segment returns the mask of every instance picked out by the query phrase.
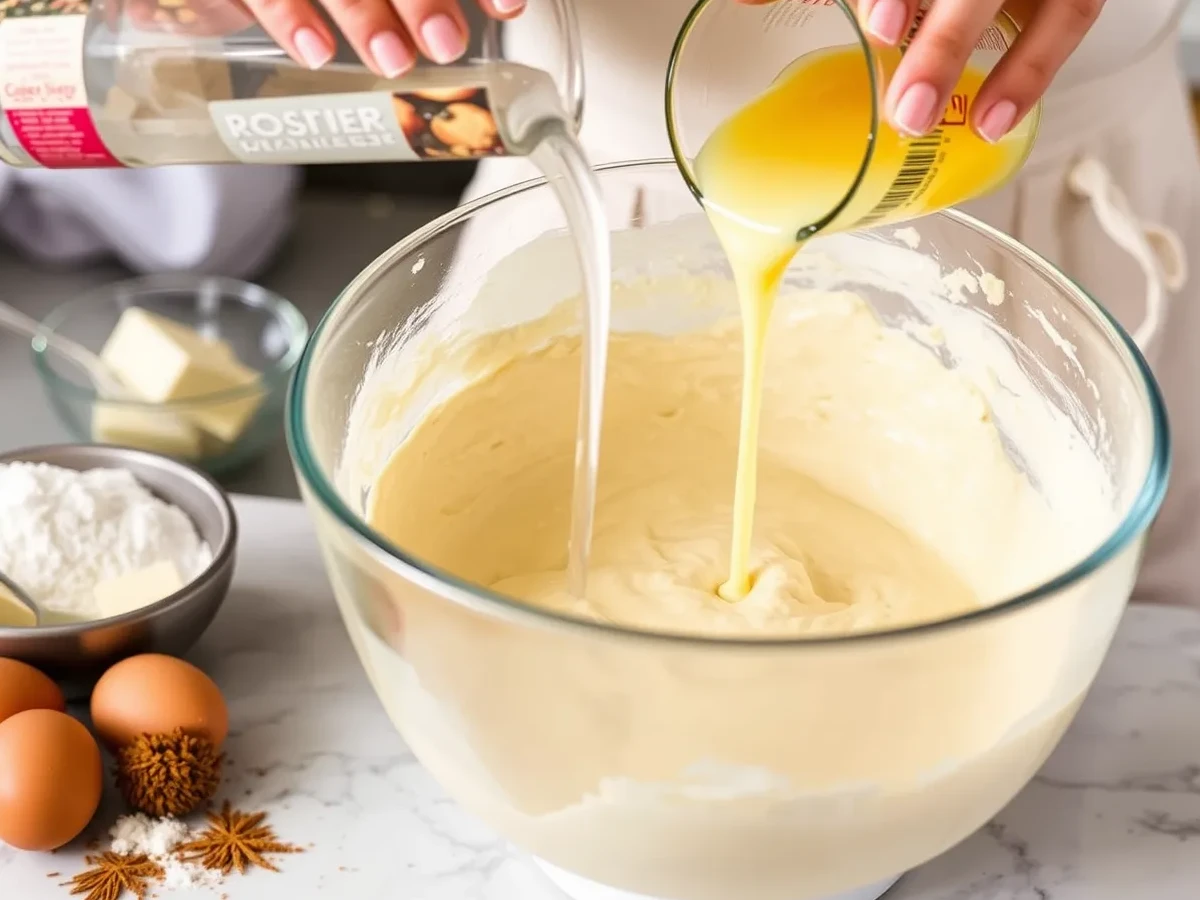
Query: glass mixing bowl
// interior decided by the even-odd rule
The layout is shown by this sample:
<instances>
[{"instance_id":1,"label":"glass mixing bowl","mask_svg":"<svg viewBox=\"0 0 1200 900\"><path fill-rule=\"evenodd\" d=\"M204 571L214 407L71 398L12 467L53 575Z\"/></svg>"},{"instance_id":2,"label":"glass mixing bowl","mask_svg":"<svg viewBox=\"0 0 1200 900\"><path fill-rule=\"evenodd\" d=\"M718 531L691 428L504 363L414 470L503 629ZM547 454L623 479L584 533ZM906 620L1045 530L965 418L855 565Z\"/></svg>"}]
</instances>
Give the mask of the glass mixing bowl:
<instances>
[{"instance_id":1,"label":"glass mixing bowl","mask_svg":"<svg viewBox=\"0 0 1200 900\"><path fill-rule=\"evenodd\" d=\"M904 227L816 240L788 271L789 285L852 289L947 364L978 380L1016 466L1055 504L1098 504L1048 579L1024 593L950 620L844 638L729 640L661 634L553 615L470 584L389 542L366 523L373 481L415 420L393 408L406 376L392 363L416 343L452 354L456 339L538 317L580 293L579 271L556 201L546 184L534 181L453 211L394 246L353 282L322 321L300 363L289 403L289 442L344 620L373 687L411 748L452 797L535 857L575 897L649 896L682 900L794 900L877 896L902 872L946 850L986 822L1026 784L1059 740L1095 676L1134 584L1145 534L1165 491L1169 452L1162 400L1139 351L1105 312L1047 263L1006 237L956 212L942 213ZM599 170L613 233L616 329L696 327L716 308L736 315L730 292L708 292L699 306L669 286L680 271L726 287L729 271L711 230L671 162L621 164ZM640 279L653 301L621 306L622 286ZM1036 406L1063 427L1019 427ZM1094 461L1086 476L1063 469L1065 459ZM429 384L423 402L432 403L454 384Z\"/></svg>"}]
</instances>

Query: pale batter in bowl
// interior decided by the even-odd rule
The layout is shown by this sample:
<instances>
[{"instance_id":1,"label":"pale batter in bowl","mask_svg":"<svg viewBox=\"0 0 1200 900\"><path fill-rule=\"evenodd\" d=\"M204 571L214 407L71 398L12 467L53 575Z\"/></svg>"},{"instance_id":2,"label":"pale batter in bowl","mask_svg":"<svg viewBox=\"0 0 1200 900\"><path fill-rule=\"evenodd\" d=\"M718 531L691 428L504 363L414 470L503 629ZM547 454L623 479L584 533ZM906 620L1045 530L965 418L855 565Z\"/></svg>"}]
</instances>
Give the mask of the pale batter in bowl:
<instances>
[{"instance_id":1,"label":"pale batter in bowl","mask_svg":"<svg viewBox=\"0 0 1200 900\"><path fill-rule=\"evenodd\" d=\"M372 523L391 540L441 569L507 595L555 610L654 631L726 635L842 634L914 624L957 615L1030 586L1044 576L1060 541L1049 508L1007 456L985 401L973 385L903 333L883 329L870 309L853 294L811 293L785 297L769 337L752 565L753 589L741 602L726 602L715 591L728 575L742 364L740 325L735 318L687 335L624 333L612 339L598 506L588 597L577 601L566 591L565 556L580 342L569 335L547 339L537 324L482 336L463 349L475 379L429 412L394 454L373 492Z\"/></svg>"},{"instance_id":2,"label":"pale batter in bowl","mask_svg":"<svg viewBox=\"0 0 1200 900\"><path fill-rule=\"evenodd\" d=\"M714 307L697 327L680 332L628 329L612 337L595 542L587 599L577 601L566 592L566 546L579 363L579 338L563 332L567 309L510 327L409 347L393 360L387 400L364 395L379 421L407 421L411 426L374 484L368 521L390 541L440 570L535 606L635 630L726 638L831 637L899 628L962 615L1038 584L1095 538L1095 527L1053 510L1011 459L979 385L901 330L885 328L858 295L832 291L784 291L768 336L750 594L734 604L716 594L728 574L742 366L741 329L730 284L686 278L641 280L619 287L615 301L626 312L692 293ZM1080 701L1071 679L1058 684L1080 607L1067 601L990 631L924 642L916 668L898 648L865 654L815 651L804 658L729 656L702 662L629 646L608 664L549 633L523 632L444 615L420 601L403 604L402 661L379 654L377 684L416 752L445 786L513 838L577 873L656 896L728 899L731 884L755 878L766 897L824 897L853 885L842 868L821 865L860 844L863 883L899 872L910 843L949 845L963 821L1037 767ZM685 859L699 848L707 863L699 868ZM909 837L902 822L925 823ZM1033 431L1054 425L1033 415Z\"/></svg>"}]
</instances>

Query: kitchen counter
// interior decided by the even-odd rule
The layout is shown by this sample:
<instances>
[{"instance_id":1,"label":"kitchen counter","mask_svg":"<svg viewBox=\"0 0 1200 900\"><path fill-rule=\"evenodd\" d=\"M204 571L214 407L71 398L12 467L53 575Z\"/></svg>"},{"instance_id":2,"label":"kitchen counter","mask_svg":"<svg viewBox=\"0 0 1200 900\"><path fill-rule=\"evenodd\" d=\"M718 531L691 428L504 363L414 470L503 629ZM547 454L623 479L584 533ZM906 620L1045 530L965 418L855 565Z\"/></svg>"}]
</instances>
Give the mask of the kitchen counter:
<instances>
[{"instance_id":1,"label":"kitchen counter","mask_svg":"<svg viewBox=\"0 0 1200 900\"><path fill-rule=\"evenodd\" d=\"M237 575L228 602L192 657L220 683L230 701L232 732L226 749L231 762L223 794L245 810L267 810L282 840L311 847L301 855L280 857L280 873L256 872L186 896L254 900L331 897L361 900L562 900L525 857L449 800L400 741L366 681L335 610L307 516L297 503L239 496L236 502L242 527ZM1068 736L1039 776L995 821L941 858L906 876L887 900L1195 900L1200 874L1200 612L1143 606L1129 610L1101 676ZM68 897L60 882L81 869L85 839L53 855L25 854L0 847L2 896L33 900ZM111 790L90 834L100 839L119 811Z\"/></svg>"}]
</instances>

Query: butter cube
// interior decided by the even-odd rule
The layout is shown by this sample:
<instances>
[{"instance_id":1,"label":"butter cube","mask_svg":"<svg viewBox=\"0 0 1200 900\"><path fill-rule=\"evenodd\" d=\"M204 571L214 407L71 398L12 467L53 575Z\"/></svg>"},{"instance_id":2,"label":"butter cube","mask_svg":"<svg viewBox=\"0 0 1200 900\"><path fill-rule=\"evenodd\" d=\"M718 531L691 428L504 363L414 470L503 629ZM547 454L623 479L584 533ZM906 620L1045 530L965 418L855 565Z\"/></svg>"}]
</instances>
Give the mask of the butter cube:
<instances>
[{"instance_id":1,"label":"butter cube","mask_svg":"<svg viewBox=\"0 0 1200 900\"><path fill-rule=\"evenodd\" d=\"M145 400L158 403L188 399L230 390L251 388L259 382L259 373L241 364L226 343L207 340L185 326L139 308L129 308L121 317L100 355L126 387ZM243 397L223 403L180 407L177 413L193 425L229 443L235 442L261 403L263 396L260 391L254 391Z\"/></svg>"},{"instance_id":2,"label":"butter cube","mask_svg":"<svg viewBox=\"0 0 1200 900\"><path fill-rule=\"evenodd\" d=\"M208 403L194 408L182 407L179 412L196 426L227 444L235 443L259 408L265 396L262 391L255 391L240 398L221 403ZM251 387L259 382L259 373L232 360L221 361L213 360L209 371L213 373L215 384L218 377L231 387Z\"/></svg>"},{"instance_id":3,"label":"butter cube","mask_svg":"<svg viewBox=\"0 0 1200 900\"><path fill-rule=\"evenodd\" d=\"M93 595L102 617L107 618L119 616L146 607L164 599L182 588L184 583L174 563L168 560L98 583L93 590Z\"/></svg>"},{"instance_id":4,"label":"butter cube","mask_svg":"<svg viewBox=\"0 0 1200 900\"><path fill-rule=\"evenodd\" d=\"M99 404L94 408L92 420L92 437L94 442L129 446L185 460L200 459L203 454L203 432L188 421L171 413Z\"/></svg>"},{"instance_id":5,"label":"butter cube","mask_svg":"<svg viewBox=\"0 0 1200 900\"><path fill-rule=\"evenodd\" d=\"M236 356L228 343L220 339L207 338L180 322L140 307L129 307L123 312L106 345L105 351L115 342L114 353L145 339L148 334L162 332L190 354L203 358L213 355L222 359L236 360Z\"/></svg>"},{"instance_id":6,"label":"butter cube","mask_svg":"<svg viewBox=\"0 0 1200 900\"><path fill-rule=\"evenodd\" d=\"M193 329L174 320L141 310L142 315L157 320L157 324L182 345L188 348L193 354L201 356L211 354L218 359L237 361L237 357L230 345L222 339L205 337Z\"/></svg>"}]
</instances>

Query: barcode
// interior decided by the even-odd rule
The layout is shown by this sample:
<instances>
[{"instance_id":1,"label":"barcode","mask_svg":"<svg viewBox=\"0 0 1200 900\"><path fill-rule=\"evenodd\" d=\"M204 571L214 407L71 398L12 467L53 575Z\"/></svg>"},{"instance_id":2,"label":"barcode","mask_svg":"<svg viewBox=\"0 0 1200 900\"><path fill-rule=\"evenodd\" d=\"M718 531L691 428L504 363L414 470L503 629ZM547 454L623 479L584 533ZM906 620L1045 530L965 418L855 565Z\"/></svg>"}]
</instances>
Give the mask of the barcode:
<instances>
[{"instance_id":1,"label":"barcode","mask_svg":"<svg viewBox=\"0 0 1200 900\"><path fill-rule=\"evenodd\" d=\"M859 227L871 225L886 217L913 199L921 190L931 169L936 162L943 135L942 129L938 129L925 136L914 140L910 143L901 168L891 186L875 207L858 223Z\"/></svg>"}]
</instances>

